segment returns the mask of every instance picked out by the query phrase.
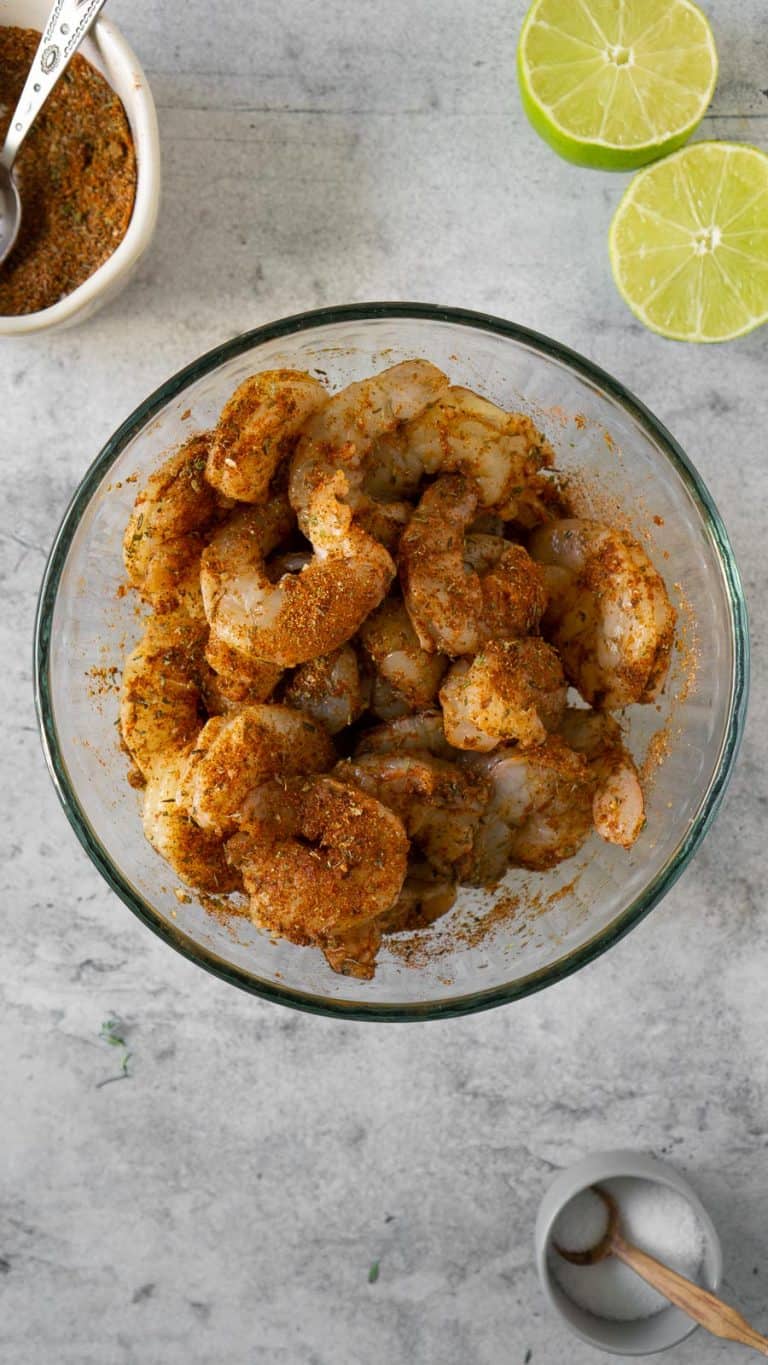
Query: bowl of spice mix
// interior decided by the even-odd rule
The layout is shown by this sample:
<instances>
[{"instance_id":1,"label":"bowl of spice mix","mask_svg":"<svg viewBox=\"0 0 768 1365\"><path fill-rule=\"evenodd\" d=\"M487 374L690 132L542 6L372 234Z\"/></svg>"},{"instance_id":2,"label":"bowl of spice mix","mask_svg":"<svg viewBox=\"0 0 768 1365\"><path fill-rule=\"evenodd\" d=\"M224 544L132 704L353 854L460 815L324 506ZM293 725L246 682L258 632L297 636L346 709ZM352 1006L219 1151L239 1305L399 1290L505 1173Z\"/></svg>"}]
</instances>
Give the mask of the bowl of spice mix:
<instances>
[{"instance_id":1,"label":"bowl of spice mix","mask_svg":"<svg viewBox=\"0 0 768 1365\"><path fill-rule=\"evenodd\" d=\"M19 238L10 256L0 267L0 336L16 336L68 326L85 319L121 291L152 238L158 214L160 186L160 151L155 106L146 78L134 53L114 24L100 17L52 93L19 152L14 169L24 210ZM0 146L31 65L50 6L50 0L6 0L0 12Z\"/></svg>"}]
</instances>

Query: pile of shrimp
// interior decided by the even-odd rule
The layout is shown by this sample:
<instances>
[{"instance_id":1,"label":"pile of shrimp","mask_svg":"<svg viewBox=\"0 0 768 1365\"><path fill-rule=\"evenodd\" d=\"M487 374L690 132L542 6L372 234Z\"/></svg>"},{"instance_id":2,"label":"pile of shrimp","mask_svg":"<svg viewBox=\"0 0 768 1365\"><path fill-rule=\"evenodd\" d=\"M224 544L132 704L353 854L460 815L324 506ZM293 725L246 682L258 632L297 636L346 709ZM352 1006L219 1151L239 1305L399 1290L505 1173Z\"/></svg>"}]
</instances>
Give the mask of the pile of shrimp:
<instances>
[{"instance_id":1,"label":"pile of shrimp","mask_svg":"<svg viewBox=\"0 0 768 1365\"><path fill-rule=\"evenodd\" d=\"M628 850L645 823L642 788L615 712L656 699L665 682L676 619L662 579L637 541L623 530L567 515L553 475L554 451L526 415L502 409L450 380L427 360L409 360L333 394L308 373L274 369L246 378L226 404L214 430L194 436L166 459L139 494L123 541L128 580L149 609L142 638L124 664L120 710L121 739L132 760L131 782L142 789L145 835L183 882L205 893L245 893L253 921L272 934L322 949L333 970L370 979L383 936L432 923L452 906L459 883L493 887L511 866L541 871L576 853L592 832Z\"/></svg>"}]
</instances>

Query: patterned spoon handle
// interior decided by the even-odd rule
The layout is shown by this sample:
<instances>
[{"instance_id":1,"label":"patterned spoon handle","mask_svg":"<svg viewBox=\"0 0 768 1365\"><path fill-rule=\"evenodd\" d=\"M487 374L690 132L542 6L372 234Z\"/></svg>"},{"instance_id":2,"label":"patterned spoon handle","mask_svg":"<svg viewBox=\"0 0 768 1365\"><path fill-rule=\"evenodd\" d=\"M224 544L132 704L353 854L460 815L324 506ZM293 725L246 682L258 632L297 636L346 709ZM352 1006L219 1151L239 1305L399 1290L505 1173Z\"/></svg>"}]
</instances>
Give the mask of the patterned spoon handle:
<instances>
[{"instance_id":1,"label":"patterned spoon handle","mask_svg":"<svg viewBox=\"0 0 768 1365\"><path fill-rule=\"evenodd\" d=\"M106 0L55 0L26 81L10 124L4 145L0 154L0 164L10 171L21 144L46 100L98 15Z\"/></svg>"}]
</instances>

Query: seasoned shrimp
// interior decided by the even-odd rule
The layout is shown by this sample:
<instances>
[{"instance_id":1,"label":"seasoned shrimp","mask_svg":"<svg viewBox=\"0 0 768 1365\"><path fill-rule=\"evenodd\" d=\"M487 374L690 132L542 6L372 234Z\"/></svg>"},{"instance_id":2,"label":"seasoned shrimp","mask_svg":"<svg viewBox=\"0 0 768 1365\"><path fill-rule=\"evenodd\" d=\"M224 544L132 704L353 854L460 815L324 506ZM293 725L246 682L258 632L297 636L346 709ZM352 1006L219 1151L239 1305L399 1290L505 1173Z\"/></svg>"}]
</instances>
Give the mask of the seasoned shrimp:
<instances>
[{"instance_id":1,"label":"seasoned shrimp","mask_svg":"<svg viewBox=\"0 0 768 1365\"><path fill-rule=\"evenodd\" d=\"M663 581L639 543L624 531L612 529L595 521L570 518L553 522L535 531L529 543L533 558L548 567L547 580L550 602L544 624L545 632L558 650L569 678L587 702L600 709L617 709L635 702L653 702L662 688L668 669L676 618Z\"/></svg>"},{"instance_id":2,"label":"seasoned shrimp","mask_svg":"<svg viewBox=\"0 0 768 1365\"><path fill-rule=\"evenodd\" d=\"M546 745L529 753L530 763L527 781L533 797L533 808L527 819L513 832L509 851L512 864L535 870L545 870L576 854L592 830L592 781L581 757L565 746L557 746L556 737L550 737Z\"/></svg>"},{"instance_id":3,"label":"seasoned shrimp","mask_svg":"<svg viewBox=\"0 0 768 1365\"><path fill-rule=\"evenodd\" d=\"M222 840L197 825L179 797L185 754L169 753L154 770L146 785L143 802L143 826L146 838L186 884L208 893L228 893L242 886L239 874L227 861Z\"/></svg>"},{"instance_id":4,"label":"seasoned shrimp","mask_svg":"<svg viewBox=\"0 0 768 1365\"><path fill-rule=\"evenodd\" d=\"M362 677L356 651L348 644L327 655L301 665L294 674L284 693L284 699L287 704L306 714L325 727L330 734L336 734L356 720L366 707L369 689L366 685L368 681Z\"/></svg>"},{"instance_id":5,"label":"seasoned shrimp","mask_svg":"<svg viewBox=\"0 0 768 1365\"><path fill-rule=\"evenodd\" d=\"M205 651L205 658L210 670L203 683L203 693L206 707L210 714L227 714L243 706L267 701L272 695L284 671L281 666L262 660L252 658L235 649L216 636L209 636Z\"/></svg>"},{"instance_id":6,"label":"seasoned shrimp","mask_svg":"<svg viewBox=\"0 0 768 1365\"><path fill-rule=\"evenodd\" d=\"M402 699L408 710L426 707L433 701L448 664L444 656L428 653L422 648L403 603L395 599L387 599L361 626L360 639L380 678L386 681L394 691L393 700Z\"/></svg>"},{"instance_id":7,"label":"seasoned shrimp","mask_svg":"<svg viewBox=\"0 0 768 1365\"><path fill-rule=\"evenodd\" d=\"M372 753L385 754L400 754L427 753L439 758L455 759L458 755L446 740L441 712L430 709L417 714L396 719L378 726L364 734L359 741L355 751L356 756Z\"/></svg>"},{"instance_id":8,"label":"seasoned shrimp","mask_svg":"<svg viewBox=\"0 0 768 1365\"><path fill-rule=\"evenodd\" d=\"M472 529L465 532L463 548L463 561L467 571L479 574L485 574L495 567L504 551L510 547L516 550L523 548L506 540L500 532L478 531L478 524L487 524L484 518L475 518L472 523Z\"/></svg>"},{"instance_id":9,"label":"seasoned shrimp","mask_svg":"<svg viewBox=\"0 0 768 1365\"><path fill-rule=\"evenodd\" d=\"M439 872L450 875L452 869L471 849L476 825L488 801L489 788L483 777L426 753L394 754L370 753L339 763L334 771L339 780L350 783L376 797L399 816L415 845Z\"/></svg>"},{"instance_id":10,"label":"seasoned shrimp","mask_svg":"<svg viewBox=\"0 0 768 1365\"><path fill-rule=\"evenodd\" d=\"M477 484L458 475L439 478L424 494L400 542L399 564L405 604L421 646L428 652L440 651L453 656L476 652L480 643L479 622L482 610L482 592L478 575L466 571L463 551L464 529L472 521L478 502Z\"/></svg>"},{"instance_id":11,"label":"seasoned shrimp","mask_svg":"<svg viewBox=\"0 0 768 1365\"><path fill-rule=\"evenodd\" d=\"M645 823L644 796L635 764L623 743L620 727L612 717L604 713L567 707L558 729L571 749L584 755L595 782L592 810L595 829L603 839L628 849L634 844Z\"/></svg>"},{"instance_id":12,"label":"seasoned shrimp","mask_svg":"<svg viewBox=\"0 0 768 1365\"><path fill-rule=\"evenodd\" d=\"M413 511L413 505L406 501L381 501L357 499L355 506L355 518L358 525L371 537L386 548L392 555L396 554L403 531L409 521Z\"/></svg>"},{"instance_id":13,"label":"seasoned shrimp","mask_svg":"<svg viewBox=\"0 0 768 1365\"><path fill-rule=\"evenodd\" d=\"M428 861L411 858L408 865L408 871L398 900L393 908L377 921L382 933L388 935L410 930L424 929L446 914L455 902L457 891L455 881L437 872Z\"/></svg>"},{"instance_id":14,"label":"seasoned shrimp","mask_svg":"<svg viewBox=\"0 0 768 1365\"><path fill-rule=\"evenodd\" d=\"M544 473L535 475L530 479L516 498L515 514L510 520L514 529L518 529L522 532L529 531L543 524L567 516L567 508L561 488L556 479Z\"/></svg>"},{"instance_id":15,"label":"seasoned shrimp","mask_svg":"<svg viewBox=\"0 0 768 1365\"><path fill-rule=\"evenodd\" d=\"M250 651L290 667L330 652L348 641L369 614L384 597L396 570L388 549L376 537L376 525L364 526L365 513L373 514L372 502L360 491L362 463L377 435L424 407L447 381L439 370L425 362L414 361L393 368L376 377L351 385L335 395L306 423L291 463L290 500L298 515L300 528L314 546L313 560L299 574L283 576L261 609L268 621ZM397 509L393 521L381 508L376 515L387 520L383 538L394 544L407 511ZM359 511L364 521L354 519Z\"/></svg>"},{"instance_id":16,"label":"seasoned shrimp","mask_svg":"<svg viewBox=\"0 0 768 1365\"><path fill-rule=\"evenodd\" d=\"M371 684L369 708L373 716L382 721L386 722L410 715L413 709L406 697L400 692L379 673L374 673Z\"/></svg>"},{"instance_id":17,"label":"seasoned shrimp","mask_svg":"<svg viewBox=\"0 0 768 1365\"><path fill-rule=\"evenodd\" d=\"M350 512L358 505L368 506L368 497L362 493L365 463L375 441L421 412L447 385L446 376L432 364L421 360L411 360L395 365L372 377L349 385L331 398L322 410L307 422L291 465L290 499L297 512L300 527L312 544L325 546L348 530ZM318 507L318 496L328 489L333 490L333 499L323 497Z\"/></svg>"},{"instance_id":18,"label":"seasoned shrimp","mask_svg":"<svg viewBox=\"0 0 768 1365\"><path fill-rule=\"evenodd\" d=\"M426 406L447 383L444 374L426 361L414 360L397 365L370 379L351 384L331 398L324 408L308 421L292 461L289 494L302 531L311 542L319 560L332 556L336 563L336 573L345 575L337 590L360 603L358 626L383 597L394 574L394 565L386 545L394 548L411 509L400 501L379 504L362 491L365 463L375 439ZM379 576L370 581L375 566Z\"/></svg>"},{"instance_id":19,"label":"seasoned shrimp","mask_svg":"<svg viewBox=\"0 0 768 1365\"><path fill-rule=\"evenodd\" d=\"M270 483L280 464L293 451L298 433L308 417L328 401L328 395L322 384L307 373L288 369L262 371L245 379L224 406L212 436L206 471L208 482L226 497L239 501L259 504L268 501Z\"/></svg>"},{"instance_id":20,"label":"seasoned shrimp","mask_svg":"<svg viewBox=\"0 0 768 1365\"><path fill-rule=\"evenodd\" d=\"M497 509L506 520L516 516L520 495L541 468L553 464L554 452L527 415L505 411L464 387L449 387L422 412L379 438L372 464L377 473L370 475L364 487L375 496L412 495L423 475L459 473L472 477L477 483L481 507Z\"/></svg>"},{"instance_id":21,"label":"seasoned shrimp","mask_svg":"<svg viewBox=\"0 0 768 1365\"><path fill-rule=\"evenodd\" d=\"M491 782L492 796L479 826L473 848L460 869L461 878L477 885L492 885L499 880L510 863L536 870L543 870L576 853L592 829L592 803L593 784L584 757L573 752L558 736L550 736L542 746L522 752L518 747L501 747L486 755L466 754L465 764Z\"/></svg>"},{"instance_id":22,"label":"seasoned shrimp","mask_svg":"<svg viewBox=\"0 0 768 1365\"><path fill-rule=\"evenodd\" d=\"M376 552L369 560L340 555L316 556L298 573L285 572L272 584L265 563L266 557L292 527L292 513L285 498L278 496L263 507L239 508L213 536L201 560L201 588L212 637L251 657L290 667L329 653L347 641L355 632L364 616L383 596L392 574L391 558L383 548L370 542ZM389 568L379 560L384 555Z\"/></svg>"},{"instance_id":23,"label":"seasoned shrimp","mask_svg":"<svg viewBox=\"0 0 768 1365\"><path fill-rule=\"evenodd\" d=\"M148 780L159 767L164 767L169 756L183 752L195 738L203 723L201 696L206 669L203 654L205 642L205 623L183 611L176 611L159 617L154 615L147 620L142 638L126 660L123 672L120 706L120 726L123 742L144 778Z\"/></svg>"},{"instance_id":24,"label":"seasoned shrimp","mask_svg":"<svg viewBox=\"0 0 768 1365\"><path fill-rule=\"evenodd\" d=\"M399 561L405 604L422 648L430 652L438 650L452 656L476 653L483 641L526 633L536 627L547 603L541 571L521 546L485 535L464 536L465 529L473 520L478 500L477 484L461 475L446 475L428 487L400 541Z\"/></svg>"},{"instance_id":25,"label":"seasoned shrimp","mask_svg":"<svg viewBox=\"0 0 768 1365\"><path fill-rule=\"evenodd\" d=\"M210 436L201 434L192 437L164 462L139 493L123 541L124 562L131 584L157 612L170 611L184 605L189 609L199 610L199 563L204 544L202 532L214 521L219 511L217 495L204 478Z\"/></svg>"},{"instance_id":26,"label":"seasoned shrimp","mask_svg":"<svg viewBox=\"0 0 768 1365\"><path fill-rule=\"evenodd\" d=\"M417 498L425 472L418 453L410 448L407 436L408 428L407 424L398 426L376 438L370 457L366 460L362 473L362 493L368 500L384 503Z\"/></svg>"},{"instance_id":27,"label":"seasoned shrimp","mask_svg":"<svg viewBox=\"0 0 768 1365\"><path fill-rule=\"evenodd\" d=\"M369 795L329 776L311 776L267 784L256 791L249 820L226 844L229 860L241 870L255 921L296 943L337 946L337 935L359 927L388 911L397 900L406 874L408 839L402 822L390 809Z\"/></svg>"},{"instance_id":28,"label":"seasoned shrimp","mask_svg":"<svg viewBox=\"0 0 768 1365\"><path fill-rule=\"evenodd\" d=\"M553 451L534 423L450 382L436 366L415 358L330 395L308 372L277 369L248 377L223 407L216 430L193 437L168 458L139 494L123 546L131 583L155 612L125 665L120 704L122 743L135 762L128 781L142 788L145 835L182 880L206 892L245 891L254 923L295 943L316 946L337 973L370 980L385 935L426 928L450 908L461 883L492 887L511 866L540 872L575 854L593 829L612 844L631 849L644 824L643 789L612 710L656 698L667 676L676 619L663 582L641 545L623 530L570 516ZM567 709L567 684L577 687L591 709Z\"/></svg>"},{"instance_id":29,"label":"seasoned shrimp","mask_svg":"<svg viewBox=\"0 0 768 1365\"><path fill-rule=\"evenodd\" d=\"M280 775L288 776L325 770L331 766L336 756L331 740L324 728L302 713L280 704L246 706L231 717L211 717L197 736L182 773L180 799L200 827L218 834L232 833L243 818L251 794L263 783Z\"/></svg>"},{"instance_id":30,"label":"seasoned shrimp","mask_svg":"<svg viewBox=\"0 0 768 1365\"><path fill-rule=\"evenodd\" d=\"M544 743L548 731L556 730L565 706L567 688L561 664L555 651L540 638L489 642L473 660L462 659L452 666L440 690L446 738L455 748L491 751L503 740L516 741L522 749Z\"/></svg>"},{"instance_id":31,"label":"seasoned shrimp","mask_svg":"<svg viewBox=\"0 0 768 1365\"><path fill-rule=\"evenodd\" d=\"M489 535L471 534L464 538L464 565L479 576L482 600L480 630L483 640L505 639L530 634L536 630L548 604L543 572L522 546L499 537Z\"/></svg>"},{"instance_id":32,"label":"seasoned shrimp","mask_svg":"<svg viewBox=\"0 0 768 1365\"><path fill-rule=\"evenodd\" d=\"M329 935L323 953L331 969L341 975L366 980L372 979L375 974L376 960L382 939L382 928L379 920L374 918L348 930Z\"/></svg>"}]
</instances>

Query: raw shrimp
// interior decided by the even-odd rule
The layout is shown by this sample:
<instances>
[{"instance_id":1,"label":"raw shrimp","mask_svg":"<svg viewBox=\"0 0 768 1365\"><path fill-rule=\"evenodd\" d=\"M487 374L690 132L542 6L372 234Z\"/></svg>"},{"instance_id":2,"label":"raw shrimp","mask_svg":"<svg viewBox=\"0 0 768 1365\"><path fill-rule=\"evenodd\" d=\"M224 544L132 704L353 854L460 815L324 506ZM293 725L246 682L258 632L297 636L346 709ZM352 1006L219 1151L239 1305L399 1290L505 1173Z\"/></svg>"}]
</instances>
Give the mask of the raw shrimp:
<instances>
[{"instance_id":1,"label":"raw shrimp","mask_svg":"<svg viewBox=\"0 0 768 1365\"><path fill-rule=\"evenodd\" d=\"M606 841L628 848L634 844L645 823L644 798L636 767L622 740L621 730L614 718L604 713L567 707L558 730L572 749L584 755L595 782L592 810L595 829Z\"/></svg>"},{"instance_id":2,"label":"raw shrimp","mask_svg":"<svg viewBox=\"0 0 768 1365\"><path fill-rule=\"evenodd\" d=\"M458 757L456 750L451 747L446 740L441 713L435 709L393 720L370 730L362 736L355 751L355 757L371 753L401 755L399 754L428 753L438 758L453 759Z\"/></svg>"},{"instance_id":3,"label":"raw shrimp","mask_svg":"<svg viewBox=\"0 0 768 1365\"><path fill-rule=\"evenodd\" d=\"M403 531L413 513L413 505L406 501L381 501L356 499L355 518L358 525L371 537L386 548L392 555L396 554Z\"/></svg>"},{"instance_id":4,"label":"raw shrimp","mask_svg":"<svg viewBox=\"0 0 768 1365\"><path fill-rule=\"evenodd\" d=\"M146 838L186 884L208 893L227 893L241 887L240 875L226 860L223 842L212 833L201 829L178 798L185 758L183 753L168 753L154 770L146 785L143 802L143 826Z\"/></svg>"},{"instance_id":5,"label":"raw shrimp","mask_svg":"<svg viewBox=\"0 0 768 1365\"><path fill-rule=\"evenodd\" d=\"M408 710L426 707L433 701L448 664L445 658L422 649L403 602L388 598L360 627L360 639L380 678L386 681L394 691L393 700L402 699Z\"/></svg>"},{"instance_id":6,"label":"raw shrimp","mask_svg":"<svg viewBox=\"0 0 768 1365\"><path fill-rule=\"evenodd\" d=\"M308 421L292 461L289 494L302 531L314 546L315 558L307 573L330 564L335 597L344 599L350 613L354 606L357 614L353 630L333 641L336 646L346 641L384 597L396 569L384 542L394 548L410 511L404 504L379 505L361 490L364 466L374 439L425 407L447 382L443 373L427 362L416 360L399 364L370 379L350 385L332 397L323 409Z\"/></svg>"},{"instance_id":7,"label":"raw shrimp","mask_svg":"<svg viewBox=\"0 0 768 1365\"><path fill-rule=\"evenodd\" d=\"M373 496L413 495L422 476L455 473L471 476L477 483L481 507L497 509L505 519L515 518L521 493L541 468L553 464L554 455L550 445L525 414L506 412L467 388L449 387L422 412L378 439L371 474L364 486Z\"/></svg>"},{"instance_id":8,"label":"raw shrimp","mask_svg":"<svg viewBox=\"0 0 768 1365\"><path fill-rule=\"evenodd\" d=\"M458 883L493 886L510 866L543 871L577 852L593 828L611 843L631 848L644 822L642 788L611 709L654 698L665 683L676 619L662 580L639 543L622 530L566 516L550 446L528 417L505 411L466 389L450 386L442 370L412 359L332 395L305 371L272 369L246 379L222 410L215 432L194 436L165 461L137 498L123 548L131 582L155 611L124 669L120 711L122 738L136 765L129 780L144 787L143 821L147 838L184 882L210 893L247 892L253 920L269 932L320 949L333 970L367 981L384 936L429 926L453 905ZM567 681L598 709L566 709Z\"/></svg>"},{"instance_id":9,"label":"raw shrimp","mask_svg":"<svg viewBox=\"0 0 768 1365\"><path fill-rule=\"evenodd\" d=\"M334 936L323 950L327 961L333 970L341 974L362 979L372 979L375 973L376 959L383 936L427 928L449 911L456 899L456 885L454 881L437 872L427 861L409 858L407 874L398 898L391 909L355 929Z\"/></svg>"},{"instance_id":10,"label":"raw shrimp","mask_svg":"<svg viewBox=\"0 0 768 1365\"><path fill-rule=\"evenodd\" d=\"M241 508L214 535L201 560L201 583L206 614L210 623L212 640L222 641L249 656L289 668L328 653L349 640L371 608L382 599L391 577L392 563L388 553L361 532L357 534L370 544L361 547L361 556L338 554L314 557L299 573L286 572L272 584L264 560L291 528L293 517L286 499L280 495L263 507ZM351 548L355 536L344 544Z\"/></svg>"},{"instance_id":11,"label":"raw shrimp","mask_svg":"<svg viewBox=\"0 0 768 1365\"><path fill-rule=\"evenodd\" d=\"M371 683L371 688L369 708L373 716L382 721L386 722L410 715L413 709L406 697L400 692L379 673L374 673Z\"/></svg>"},{"instance_id":12,"label":"raw shrimp","mask_svg":"<svg viewBox=\"0 0 768 1365\"><path fill-rule=\"evenodd\" d=\"M126 660L123 672L120 706L120 726L123 742L144 778L148 780L159 767L164 767L169 756L184 751L196 737L203 723L201 696L206 668L203 654L206 632L204 622L180 610L165 615L148 617L141 640Z\"/></svg>"},{"instance_id":13,"label":"raw shrimp","mask_svg":"<svg viewBox=\"0 0 768 1365\"><path fill-rule=\"evenodd\" d=\"M171 611L182 605L199 613L199 563L204 544L202 532L213 523L220 509L217 495L204 478L210 436L201 433L189 439L154 472L137 497L123 540L124 561L130 582L157 611Z\"/></svg>"},{"instance_id":14,"label":"raw shrimp","mask_svg":"<svg viewBox=\"0 0 768 1365\"><path fill-rule=\"evenodd\" d=\"M592 829L592 801L593 785L585 758L573 752L558 736L550 736L542 746L522 752L516 747L503 746L486 755L466 754L465 762L472 771L482 774L491 784L492 796L479 826L472 850L459 869L461 879L476 885L492 885L502 877L509 863L537 870L543 870L576 853Z\"/></svg>"},{"instance_id":15,"label":"raw shrimp","mask_svg":"<svg viewBox=\"0 0 768 1365\"><path fill-rule=\"evenodd\" d=\"M505 539L500 531L493 532L477 530L478 522L482 524L486 518L475 518L471 524L473 529L465 531L463 547L463 561L467 571L484 575L497 565L502 553L508 548L521 549L517 543L513 544Z\"/></svg>"},{"instance_id":16,"label":"raw shrimp","mask_svg":"<svg viewBox=\"0 0 768 1365\"><path fill-rule=\"evenodd\" d=\"M323 725L330 734L336 734L356 720L368 704L368 680L362 677L357 655L353 647L348 644L329 654L301 665L294 674L284 693L285 702Z\"/></svg>"},{"instance_id":17,"label":"raw shrimp","mask_svg":"<svg viewBox=\"0 0 768 1365\"><path fill-rule=\"evenodd\" d=\"M385 595L396 571L387 548L354 515L374 512L370 500L360 491L362 464L376 436L420 410L447 382L441 372L427 362L409 361L341 390L307 421L291 464L290 500L297 513L300 527L315 549L313 559L300 574L281 579L269 601L270 624L252 651L289 666L330 652L348 640ZM395 540L406 512L396 514ZM389 525L384 536L390 542L393 528Z\"/></svg>"},{"instance_id":18,"label":"raw shrimp","mask_svg":"<svg viewBox=\"0 0 768 1365\"><path fill-rule=\"evenodd\" d=\"M555 477L550 477L546 473L532 476L517 496L514 515L510 520L512 528L525 532L545 523L566 516L568 511L561 487Z\"/></svg>"},{"instance_id":19,"label":"raw shrimp","mask_svg":"<svg viewBox=\"0 0 768 1365\"><path fill-rule=\"evenodd\" d=\"M268 502L270 482L282 461L293 451L298 433L308 417L329 400L322 384L307 373L288 369L262 371L245 379L224 406L212 436L206 471L208 482L228 498L249 503Z\"/></svg>"},{"instance_id":20,"label":"raw shrimp","mask_svg":"<svg viewBox=\"0 0 768 1365\"><path fill-rule=\"evenodd\" d=\"M339 934L356 928L389 910L396 901L405 877L409 842L401 820L383 804L354 787L327 776L310 776L266 784L255 792L248 821L227 843L228 858L241 870L254 919L265 927L297 943L337 946Z\"/></svg>"},{"instance_id":21,"label":"raw shrimp","mask_svg":"<svg viewBox=\"0 0 768 1365\"><path fill-rule=\"evenodd\" d=\"M207 892L228 892L240 885L240 878L226 862L221 841L198 827L180 797L181 776L203 725L202 700L207 670L203 655L205 624L178 611L148 619L142 640L126 661L123 678L119 721L123 740L145 782L143 797L143 825L147 839L184 882Z\"/></svg>"},{"instance_id":22,"label":"raw shrimp","mask_svg":"<svg viewBox=\"0 0 768 1365\"><path fill-rule=\"evenodd\" d=\"M473 534L464 537L464 565L479 576L482 599L480 630L483 640L495 640L527 635L537 630L547 604L547 597L542 570L531 558L523 546L496 536Z\"/></svg>"},{"instance_id":23,"label":"raw shrimp","mask_svg":"<svg viewBox=\"0 0 768 1365\"><path fill-rule=\"evenodd\" d=\"M526 633L536 627L546 604L542 573L521 546L485 535L465 536L465 528L472 522L478 503L477 484L461 475L445 475L427 489L401 539L399 555L400 573L406 607L423 650L439 650L452 656L476 653L483 641Z\"/></svg>"},{"instance_id":24,"label":"raw shrimp","mask_svg":"<svg viewBox=\"0 0 768 1365\"><path fill-rule=\"evenodd\" d=\"M465 539L465 558L469 558L468 550L470 539L476 539L479 543L487 539L493 541L497 539L503 539L506 525L505 520L495 512L487 510L479 510L467 529ZM470 565L478 572L482 567L487 568L497 561L492 558L485 563L481 551L478 556L480 562Z\"/></svg>"},{"instance_id":25,"label":"raw shrimp","mask_svg":"<svg viewBox=\"0 0 768 1365\"><path fill-rule=\"evenodd\" d=\"M375 441L421 412L447 385L446 376L432 364L421 360L411 360L395 365L372 377L349 385L331 398L322 410L307 422L291 465L290 500L296 509L301 529L313 545L325 547L348 530L351 510L369 505L369 499L361 492L365 463ZM329 489L334 493L332 499L320 496Z\"/></svg>"},{"instance_id":26,"label":"raw shrimp","mask_svg":"<svg viewBox=\"0 0 768 1365\"><path fill-rule=\"evenodd\" d=\"M455 881L438 872L426 861L410 858L407 873L397 904L377 921L382 933L387 935L409 930L425 929L447 913L455 902L457 892Z\"/></svg>"},{"instance_id":27,"label":"raw shrimp","mask_svg":"<svg viewBox=\"0 0 768 1365\"><path fill-rule=\"evenodd\" d=\"M334 771L339 780L350 783L376 797L399 816L415 845L439 872L450 875L453 868L471 849L476 825L488 801L489 786L482 776L457 768L455 764L423 752L404 754L370 753L339 763Z\"/></svg>"},{"instance_id":28,"label":"raw shrimp","mask_svg":"<svg viewBox=\"0 0 768 1365\"><path fill-rule=\"evenodd\" d=\"M458 474L438 479L424 494L400 542L399 566L405 604L421 646L428 652L441 651L452 656L476 652L480 643L479 621L482 609L482 594L479 577L465 569L463 551L464 529L472 521L478 502L477 485Z\"/></svg>"},{"instance_id":29,"label":"raw shrimp","mask_svg":"<svg viewBox=\"0 0 768 1365\"><path fill-rule=\"evenodd\" d=\"M267 701L272 695L284 671L282 667L266 661L249 657L214 635L208 639L205 651L205 658L210 670L203 683L203 693L206 707L210 714L228 714L243 706Z\"/></svg>"},{"instance_id":30,"label":"raw shrimp","mask_svg":"<svg viewBox=\"0 0 768 1365\"><path fill-rule=\"evenodd\" d=\"M182 773L180 799L200 827L221 834L232 833L240 822L249 797L261 784L275 777L322 771L330 767L336 758L332 743L325 729L302 713L280 704L246 706L230 717L212 717L199 732Z\"/></svg>"},{"instance_id":31,"label":"raw shrimp","mask_svg":"<svg viewBox=\"0 0 768 1365\"><path fill-rule=\"evenodd\" d=\"M323 949L323 953L331 969L341 975L366 980L371 980L375 976L376 960L382 939L382 930L378 918L365 922L354 928L330 935Z\"/></svg>"},{"instance_id":32,"label":"raw shrimp","mask_svg":"<svg viewBox=\"0 0 768 1365\"><path fill-rule=\"evenodd\" d=\"M490 751L503 740L516 741L522 749L544 743L548 732L556 729L565 708L567 687L561 664L555 651L540 638L521 639L489 642L473 660L462 659L452 666L440 690L446 738L455 748Z\"/></svg>"},{"instance_id":33,"label":"raw shrimp","mask_svg":"<svg viewBox=\"0 0 768 1365\"><path fill-rule=\"evenodd\" d=\"M653 702L666 679L674 636L676 616L663 581L639 543L624 531L612 529L595 521L570 518L553 522L535 531L530 540L531 555L546 567L550 600L543 629L560 653L567 675L587 702L600 709L617 709L635 702Z\"/></svg>"}]
</instances>

